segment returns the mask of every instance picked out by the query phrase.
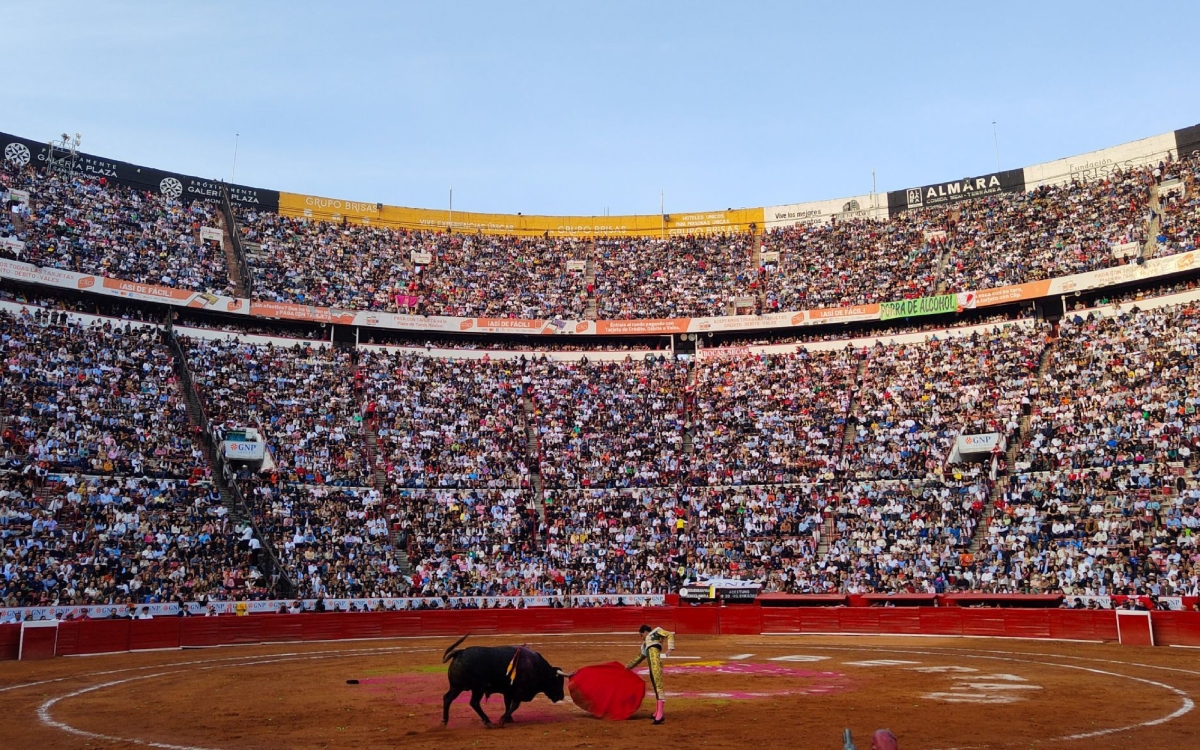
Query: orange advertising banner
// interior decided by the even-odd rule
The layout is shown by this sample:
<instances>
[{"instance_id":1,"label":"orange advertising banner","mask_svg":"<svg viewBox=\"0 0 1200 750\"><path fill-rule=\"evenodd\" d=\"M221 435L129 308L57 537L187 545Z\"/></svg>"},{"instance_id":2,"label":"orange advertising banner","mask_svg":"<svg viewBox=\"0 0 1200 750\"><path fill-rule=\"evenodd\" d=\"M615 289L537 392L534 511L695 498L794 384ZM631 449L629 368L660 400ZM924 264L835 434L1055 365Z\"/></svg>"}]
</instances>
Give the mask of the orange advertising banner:
<instances>
[{"instance_id":1,"label":"orange advertising banner","mask_svg":"<svg viewBox=\"0 0 1200 750\"><path fill-rule=\"evenodd\" d=\"M129 294L133 294L171 300L186 300L194 296L195 292L154 285L138 283L102 277L102 288L109 289ZM203 307L202 300L196 307Z\"/></svg>"},{"instance_id":2,"label":"orange advertising banner","mask_svg":"<svg viewBox=\"0 0 1200 750\"><path fill-rule=\"evenodd\" d=\"M834 308L824 308L807 311L809 321L835 321L843 319L873 319L878 317L880 312L880 304L873 304Z\"/></svg>"},{"instance_id":3,"label":"orange advertising banner","mask_svg":"<svg viewBox=\"0 0 1200 750\"><path fill-rule=\"evenodd\" d=\"M333 319L329 308L286 303L267 302L252 300L250 306L250 315L293 320L319 322L329 322Z\"/></svg>"},{"instance_id":4,"label":"orange advertising banner","mask_svg":"<svg viewBox=\"0 0 1200 750\"><path fill-rule=\"evenodd\" d=\"M1043 280L1016 285L996 288L976 290L976 307L984 307L1040 298L1045 296L1049 293L1051 280Z\"/></svg>"},{"instance_id":5,"label":"orange advertising banner","mask_svg":"<svg viewBox=\"0 0 1200 750\"><path fill-rule=\"evenodd\" d=\"M596 320L597 334L601 335L616 334L632 335L643 334L650 335L686 333L688 330L691 319L687 318L680 318L676 319L638 319L616 320Z\"/></svg>"}]
</instances>

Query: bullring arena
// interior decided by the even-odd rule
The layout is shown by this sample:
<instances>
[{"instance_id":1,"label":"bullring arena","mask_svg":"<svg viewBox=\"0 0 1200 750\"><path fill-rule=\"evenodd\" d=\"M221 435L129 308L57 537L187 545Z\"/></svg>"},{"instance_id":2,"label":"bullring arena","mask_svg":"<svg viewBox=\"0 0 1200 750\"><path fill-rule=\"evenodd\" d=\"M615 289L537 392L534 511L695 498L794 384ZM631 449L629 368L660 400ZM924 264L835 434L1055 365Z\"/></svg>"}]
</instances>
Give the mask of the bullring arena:
<instances>
[{"instance_id":1,"label":"bullring arena","mask_svg":"<svg viewBox=\"0 0 1200 750\"><path fill-rule=\"evenodd\" d=\"M544 209L521 191L585 185L596 201L630 164L528 159L505 172L482 158L429 167L410 159L436 149L399 130L414 118L352 114L369 78L375 103L416 105L463 160L483 134L548 140L557 108L507 72L507 55L543 47L496 33L507 50L486 59L498 77L479 100L462 86L425 86L417 98L391 90L391 73L339 60L333 87L286 78L290 66L252 64L221 46L227 29L257 53L276 27L252 20L259 3L155 34L135 56L186 88L187 117L151 106L141 77L78 84L96 72L75 60L66 75L33 63L66 60L78 44L12 54L32 34L9 34L5 56L38 76L14 75L0 92L0 748L810 748L811 750L1173 749L1200 745L1200 126L1164 109L1191 67L1148 47L1156 135L1120 127L1039 136L1003 165L995 122L991 154L957 155L951 169L913 145L866 89L918 104L920 118L944 120L926 139L967 125L986 110L961 98L992 85L953 83L952 73L1025 61L1051 71L1045 48L1102 36L976 45L982 54L880 55L868 45L846 46L871 72L772 65L770 98L685 70L709 92L683 109L668 78L655 79L656 103L682 128L738 111L779 131L771 139L727 130L729 147L754 148L749 178L818 180L815 165L787 161L790 148L833 158L852 195L768 206L675 211L662 189L601 216L518 212ZM99 136L46 137L45 122L7 107L8 89L82 87ZM505 195L508 214L384 203L416 199L413 180L440 180L454 169ZM208 128L276 122L267 168L237 169L236 134L228 183L213 173ZM658 150L688 160L677 180L709 180L736 193L728 167L738 151L664 130ZM289 54L326 48L324 37L341 21L374 31L403 3L378 3L377 13L284 13L320 23L319 40L288 40ZM721 46L732 54L809 48L790 36L763 47L735 30L733 15L761 15L759 26L784 30L774 13L720 11ZM780 113L794 99L872 131L834 142ZM608 129L634 118L605 96L570 96L618 151L638 142ZM475 51L456 23L426 56L399 36L388 47L412 52L418 69ZM882 152L912 162L868 194L862 160ZM342 115L366 130L284 141L299 128ZM593 46L574 34L537 66L559 70ZM1114 145L1043 162L1060 137ZM921 77L954 94L939 107L912 93ZM182 54L174 33L202 35L203 54ZM139 81L137 97L102 96L110 84ZM887 36L916 47L921 36L888 22ZM290 98L320 110L320 119L282 111ZM1089 98L1131 107L1106 75L1104 96ZM237 59L237 85L207 67ZM337 163L336 148L353 147L358 172ZM816 78L836 78L838 97L819 96ZM465 112L424 106L430 90Z\"/></svg>"},{"instance_id":2,"label":"bullring arena","mask_svg":"<svg viewBox=\"0 0 1200 750\"><path fill-rule=\"evenodd\" d=\"M487 733L462 698L452 707L449 727L439 725L446 678L441 658L455 626L500 631L539 623L545 629L575 628L593 632L475 635L474 645L526 643L563 669L627 658L637 650L636 624L646 620L677 629L678 647L667 661L668 722L654 729L653 740L675 746L837 748L847 726L860 741L877 728L891 728L905 748L1162 748L1191 746L1200 726L1194 703L1200 692L1200 659L1193 649L1121 645L1113 612L996 609L812 608L789 610L734 606L617 608L531 613L322 614L70 623L60 625L59 652L147 646L179 638L237 643L228 647L170 648L7 664L3 671L0 704L7 723L4 746L53 748L134 747L197 749L293 747L538 747L557 748L622 746L647 741L651 700L628 722L601 722L567 702L555 706L542 697L516 711L514 724ZM1195 641L1198 615L1165 613L1153 628L1158 641ZM908 631L908 636L780 634L710 635L723 627L734 632L764 628ZM921 636L920 629L938 632L1027 632L1035 637ZM447 631L438 637L361 637L405 631ZM483 704L494 720L502 710L498 698ZM251 645L250 640L293 638L290 642Z\"/></svg>"}]
</instances>

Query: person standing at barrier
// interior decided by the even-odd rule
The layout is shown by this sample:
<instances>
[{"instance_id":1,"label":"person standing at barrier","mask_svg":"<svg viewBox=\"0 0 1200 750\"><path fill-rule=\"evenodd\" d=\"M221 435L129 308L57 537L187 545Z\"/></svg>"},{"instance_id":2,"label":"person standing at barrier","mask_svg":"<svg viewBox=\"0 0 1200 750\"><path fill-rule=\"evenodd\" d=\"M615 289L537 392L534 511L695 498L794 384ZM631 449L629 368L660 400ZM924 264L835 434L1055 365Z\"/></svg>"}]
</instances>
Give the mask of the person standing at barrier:
<instances>
[{"instance_id":1,"label":"person standing at barrier","mask_svg":"<svg viewBox=\"0 0 1200 750\"><path fill-rule=\"evenodd\" d=\"M664 723L665 689L663 683L662 653L664 641L668 653L674 649L674 633L661 628L642 624L638 630L643 639L639 656L627 665L627 669L633 669L643 661L649 661L650 678L656 699L656 707L652 721L656 725Z\"/></svg>"}]
</instances>

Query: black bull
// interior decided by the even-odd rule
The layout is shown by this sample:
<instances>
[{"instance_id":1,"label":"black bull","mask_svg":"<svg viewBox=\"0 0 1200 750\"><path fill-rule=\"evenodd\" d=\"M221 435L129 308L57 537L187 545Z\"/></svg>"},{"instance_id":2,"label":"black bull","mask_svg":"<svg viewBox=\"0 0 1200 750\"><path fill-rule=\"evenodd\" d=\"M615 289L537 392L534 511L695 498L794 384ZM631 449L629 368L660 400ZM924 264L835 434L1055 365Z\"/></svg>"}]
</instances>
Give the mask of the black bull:
<instances>
[{"instance_id":1,"label":"black bull","mask_svg":"<svg viewBox=\"0 0 1200 750\"><path fill-rule=\"evenodd\" d=\"M451 662L448 670L449 688L443 700L443 725L448 722L450 705L462 692L471 691L470 705L488 727L493 724L480 705L481 698L499 693L504 696L505 711L500 720L501 725L513 721L512 714L522 702L529 702L539 693L544 693L553 703L564 699L564 672L549 664L540 654L527 648L510 646L456 648L465 640L466 635L446 650L442 662Z\"/></svg>"}]
</instances>

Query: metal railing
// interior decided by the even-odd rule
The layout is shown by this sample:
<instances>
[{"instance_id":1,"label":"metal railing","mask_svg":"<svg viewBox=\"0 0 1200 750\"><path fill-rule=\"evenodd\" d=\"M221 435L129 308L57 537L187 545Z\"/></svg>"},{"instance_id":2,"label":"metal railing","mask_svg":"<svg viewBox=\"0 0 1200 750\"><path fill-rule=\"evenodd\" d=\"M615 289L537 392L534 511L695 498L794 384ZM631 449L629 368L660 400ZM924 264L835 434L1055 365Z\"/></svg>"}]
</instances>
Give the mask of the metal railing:
<instances>
[{"instance_id":1,"label":"metal railing","mask_svg":"<svg viewBox=\"0 0 1200 750\"><path fill-rule=\"evenodd\" d=\"M255 537L263 544L256 562L270 581L274 590L288 599L296 595L297 587L288 575L269 540L264 536L237 482L236 475L221 451L222 436L213 430L205 412L200 394L188 365L186 355L173 330L169 328L162 331L162 339L171 349L179 365L178 372L189 406L197 411L208 454L214 469L213 481L216 486L227 490L253 530Z\"/></svg>"},{"instance_id":2,"label":"metal railing","mask_svg":"<svg viewBox=\"0 0 1200 750\"><path fill-rule=\"evenodd\" d=\"M222 197L220 209L224 218L226 230L229 237L242 281L244 296L253 297L254 282L248 266L236 219L233 213L227 186L222 183L221 192Z\"/></svg>"}]
</instances>

